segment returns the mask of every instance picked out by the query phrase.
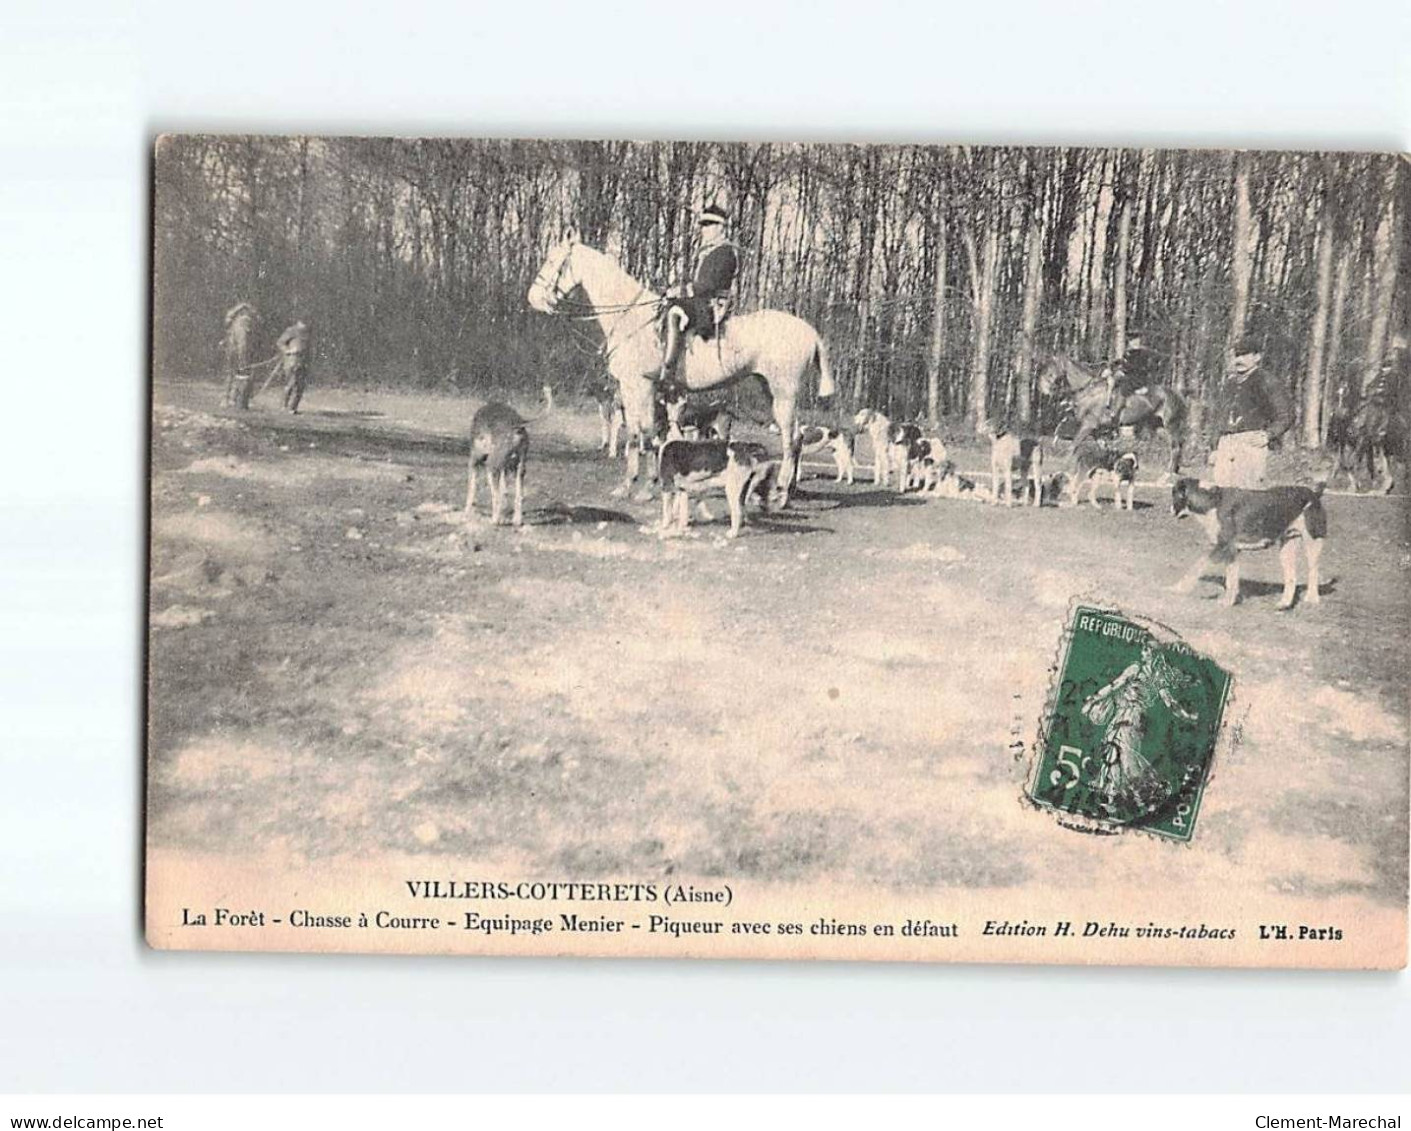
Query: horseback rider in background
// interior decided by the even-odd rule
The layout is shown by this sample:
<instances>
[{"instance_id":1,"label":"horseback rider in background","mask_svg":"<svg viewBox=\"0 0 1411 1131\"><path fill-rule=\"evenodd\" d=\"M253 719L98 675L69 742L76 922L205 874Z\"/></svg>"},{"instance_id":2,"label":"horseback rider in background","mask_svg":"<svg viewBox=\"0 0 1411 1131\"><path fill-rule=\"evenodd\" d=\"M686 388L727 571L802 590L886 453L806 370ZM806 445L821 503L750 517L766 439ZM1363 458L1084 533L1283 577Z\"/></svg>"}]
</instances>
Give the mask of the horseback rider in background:
<instances>
[{"instance_id":1,"label":"horseback rider in background","mask_svg":"<svg viewBox=\"0 0 1411 1131\"><path fill-rule=\"evenodd\" d=\"M672 383L675 366L684 348L686 337L693 333L707 341L716 335L728 312L733 288L740 266L740 249L728 237L728 218L723 208L716 202L702 209L699 219L701 242L695 261L692 280L682 288L673 288L668 294L660 381L664 384Z\"/></svg>"},{"instance_id":2,"label":"horseback rider in background","mask_svg":"<svg viewBox=\"0 0 1411 1131\"><path fill-rule=\"evenodd\" d=\"M1146 347L1141 333L1133 333L1128 337L1125 352L1119 357L1109 361L1106 367L1108 386L1108 404L1110 412L1117 413L1125 401L1133 395L1146 392L1157 379L1157 359L1153 351Z\"/></svg>"}]
</instances>

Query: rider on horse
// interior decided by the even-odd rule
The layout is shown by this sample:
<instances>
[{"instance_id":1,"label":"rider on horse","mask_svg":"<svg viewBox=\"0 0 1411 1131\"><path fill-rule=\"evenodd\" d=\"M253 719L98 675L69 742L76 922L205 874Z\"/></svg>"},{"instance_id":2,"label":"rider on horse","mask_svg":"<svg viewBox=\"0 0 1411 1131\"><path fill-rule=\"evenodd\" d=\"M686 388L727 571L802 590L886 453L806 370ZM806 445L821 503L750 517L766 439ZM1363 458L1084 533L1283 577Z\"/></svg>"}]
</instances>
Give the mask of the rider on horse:
<instances>
[{"instance_id":1,"label":"rider on horse","mask_svg":"<svg viewBox=\"0 0 1411 1131\"><path fill-rule=\"evenodd\" d=\"M1404 333L1395 333L1392 338L1375 381L1375 387L1381 391L1383 396L1395 405L1400 403L1405 395L1407 382L1411 372L1408 368L1408 340Z\"/></svg>"},{"instance_id":2,"label":"rider on horse","mask_svg":"<svg viewBox=\"0 0 1411 1131\"><path fill-rule=\"evenodd\" d=\"M1142 336L1137 332L1128 337L1125 352L1119 357L1108 362L1105 368L1107 373L1109 411L1116 413L1131 395L1146 392L1155 381L1157 361L1155 354L1143 344Z\"/></svg>"},{"instance_id":3,"label":"rider on horse","mask_svg":"<svg viewBox=\"0 0 1411 1131\"><path fill-rule=\"evenodd\" d=\"M740 265L740 250L727 236L728 217L720 204L710 204L701 212L699 222L702 242L695 262L692 282L669 293L660 379L663 384L671 381L674 368L683 350L686 336L693 333L707 340L717 333L727 314L732 290Z\"/></svg>"}]
</instances>

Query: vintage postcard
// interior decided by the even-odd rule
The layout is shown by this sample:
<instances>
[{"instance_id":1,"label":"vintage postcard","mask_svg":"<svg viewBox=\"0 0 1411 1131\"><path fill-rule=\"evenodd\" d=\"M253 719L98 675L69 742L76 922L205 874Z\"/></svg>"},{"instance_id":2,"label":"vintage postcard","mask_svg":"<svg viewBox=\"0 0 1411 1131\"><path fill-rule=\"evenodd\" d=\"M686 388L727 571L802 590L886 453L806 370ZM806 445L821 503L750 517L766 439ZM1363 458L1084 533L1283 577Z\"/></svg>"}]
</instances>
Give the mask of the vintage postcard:
<instances>
[{"instance_id":1,"label":"vintage postcard","mask_svg":"<svg viewBox=\"0 0 1411 1131\"><path fill-rule=\"evenodd\" d=\"M1388 154L166 135L155 143L146 873L147 940L176 949L1373 968L1402 968L1407 955L1411 511L1407 491L1411 167Z\"/></svg>"}]
</instances>

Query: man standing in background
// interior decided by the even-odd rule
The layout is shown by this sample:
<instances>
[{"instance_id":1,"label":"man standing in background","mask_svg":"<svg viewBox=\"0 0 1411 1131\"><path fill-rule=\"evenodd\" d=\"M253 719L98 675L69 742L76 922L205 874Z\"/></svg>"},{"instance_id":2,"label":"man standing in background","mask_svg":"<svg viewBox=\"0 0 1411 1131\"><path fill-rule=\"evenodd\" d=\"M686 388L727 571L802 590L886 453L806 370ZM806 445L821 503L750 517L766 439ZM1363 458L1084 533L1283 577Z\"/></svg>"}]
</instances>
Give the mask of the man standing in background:
<instances>
[{"instance_id":1,"label":"man standing in background","mask_svg":"<svg viewBox=\"0 0 1411 1131\"><path fill-rule=\"evenodd\" d=\"M224 332L220 343L221 361L225 384L223 400L227 404L237 404L237 388L242 388L245 392L243 407L248 407L248 393L250 381L250 355L257 313L250 303L242 301L231 308L224 314Z\"/></svg>"},{"instance_id":2,"label":"man standing in background","mask_svg":"<svg viewBox=\"0 0 1411 1131\"><path fill-rule=\"evenodd\" d=\"M1211 459L1213 482L1219 486L1256 489L1264 485L1270 446L1284 435L1294 423L1292 407L1283 385L1261 369L1262 345L1248 334L1235 345L1232 371L1225 378L1214 419L1218 422L1219 440Z\"/></svg>"},{"instance_id":3,"label":"man standing in background","mask_svg":"<svg viewBox=\"0 0 1411 1131\"><path fill-rule=\"evenodd\" d=\"M280 371L286 379L284 395L284 407L292 413L296 413L304 392L308 369L308 360L311 349L311 333L306 323L301 320L288 327L281 335L277 344Z\"/></svg>"}]
</instances>

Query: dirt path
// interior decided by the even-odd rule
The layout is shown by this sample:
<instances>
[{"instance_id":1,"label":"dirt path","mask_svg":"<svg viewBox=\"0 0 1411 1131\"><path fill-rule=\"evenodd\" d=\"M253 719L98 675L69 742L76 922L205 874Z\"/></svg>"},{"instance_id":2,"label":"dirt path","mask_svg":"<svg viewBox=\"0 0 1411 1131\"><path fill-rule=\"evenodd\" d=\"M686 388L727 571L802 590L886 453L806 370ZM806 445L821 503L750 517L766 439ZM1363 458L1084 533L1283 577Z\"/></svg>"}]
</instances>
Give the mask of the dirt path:
<instances>
[{"instance_id":1,"label":"dirt path","mask_svg":"<svg viewBox=\"0 0 1411 1131\"><path fill-rule=\"evenodd\" d=\"M1277 556L1250 556L1242 607L1167 593L1201 547L1198 528L1172 520L1157 491L1139 492L1137 513L995 508L812 481L790 514L753 522L733 544L718 521L688 539L663 542L638 530L658 509L609 498L620 467L595 454L596 420L564 412L534 430L525 531L463 527L465 401L319 391L307 416L222 415L209 388L158 387L153 439L151 835L155 845L241 853L257 845L314 857L360 852L513 860L578 876L645 873L870 882L898 889L1002 888L1059 878L1068 886L1168 883L1200 891L1263 889L1295 896L1357 895L1386 906L1406 899L1409 516L1405 500L1332 498L1323 606L1276 613ZM1136 836L1099 841L1063 831L1022 805L1012 742L1032 740L1058 632L1072 597L1097 593L1170 626L1235 671L1240 742L1216 770L1193 846L1185 850Z\"/></svg>"}]
</instances>

